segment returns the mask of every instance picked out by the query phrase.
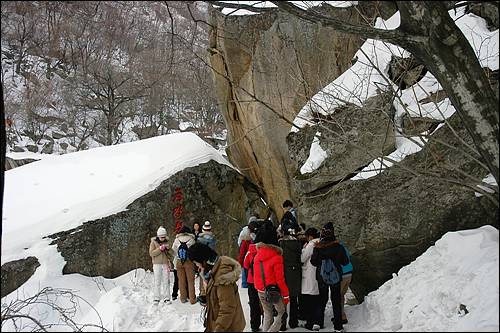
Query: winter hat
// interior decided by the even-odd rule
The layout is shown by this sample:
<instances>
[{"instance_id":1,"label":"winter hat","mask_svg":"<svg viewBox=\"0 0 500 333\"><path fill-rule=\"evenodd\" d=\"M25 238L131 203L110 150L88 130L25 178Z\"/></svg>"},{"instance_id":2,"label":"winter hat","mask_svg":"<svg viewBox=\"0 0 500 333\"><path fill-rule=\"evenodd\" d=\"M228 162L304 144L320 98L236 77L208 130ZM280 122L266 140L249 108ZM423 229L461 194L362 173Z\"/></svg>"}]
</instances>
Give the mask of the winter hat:
<instances>
[{"instance_id":1,"label":"winter hat","mask_svg":"<svg viewBox=\"0 0 500 333\"><path fill-rule=\"evenodd\" d=\"M323 229L328 230L329 230L333 231L334 229L333 223L331 222L326 223L323 227Z\"/></svg>"},{"instance_id":2,"label":"winter hat","mask_svg":"<svg viewBox=\"0 0 500 333\"><path fill-rule=\"evenodd\" d=\"M202 243L197 242L190 247L189 246L188 252L188 256L191 261L194 261L199 263L210 262L214 262L217 257L217 253L208 246Z\"/></svg>"},{"instance_id":3,"label":"winter hat","mask_svg":"<svg viewBox=\"0 0 500 333\"><path fill-rule=\"evenodd\" d=\"M248 225L248 229L252 232L255 232L258 228L259 226L256 220L253 220L255 221L251 221Z\"/></svg>"},{"instance_id":4,"label":"winter hat","mask_svg":"<svg viewBox=\"0 0 500 333\"><path fill-rule=\"evenodd\" d=\"M327 222L323 227L321 231L321 236L322 238L331 237L335 238L334 231L333 223L331 222Z\"/></svg>"},{"instance_id":5,"label":"winter hat","mask_svg":"<svg viewBox=\"0 0 500 333\"><path fill-rule=\"evenodd\" d=\"M254 221L257 221L257 217L255 216L251 216L249 219L249 224Z\"/></svg>"},{"instance_id":6,"label":"winter hat","mask_svg":"<svg viewBox=\"0 0 500 333\"><path fill-rule=\"evenodd\" d=\"M157 235L158 237L163 236L165 236L166 238L167 233L166 229L162 226L160 226L157 231Z\"/></svg>"},{"instance_id":7,"label":"winter hat","mask_svg":"<svg viewBox=\"0 0 500 333\"><path fill-rule=\"evenodd\" d=\"M256 235L254 242L255 243L263 242L263 243L267 244L278 245L278 240L276 232L272 227L272 229L264 228L259 228Z\"/></svg>"},{"instance_id":8,"label":"winter hat","mask_svg":"<svg viewBox=\"0 0 500 333\"><path fill-rule=\"evenodd\" d=\"M205 221L202 228L205 231L210 231L211 229L211 223L209 221Z\"/></svg>"}]
</instances>

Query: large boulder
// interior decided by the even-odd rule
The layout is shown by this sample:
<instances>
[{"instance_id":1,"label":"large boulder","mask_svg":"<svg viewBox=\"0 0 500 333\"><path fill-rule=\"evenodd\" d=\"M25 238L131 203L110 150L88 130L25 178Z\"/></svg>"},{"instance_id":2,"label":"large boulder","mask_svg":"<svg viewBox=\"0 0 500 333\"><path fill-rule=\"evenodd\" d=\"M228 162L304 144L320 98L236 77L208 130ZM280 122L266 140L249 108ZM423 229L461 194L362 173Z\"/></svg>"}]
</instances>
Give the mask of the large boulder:
<instances>
[{"instance_id":1,"label":"large boulder","mask_svg":"<svg viewBox=\"0 0 500 333\"><path fill-rule=\"evenodd\" d=\"M37 258L32 256L24 259L21 259L5 263L1 267L1 297L5 296L17 289L29 279L40 265L40 264Z\"/></svg>"},{"instance_id":2,"label":"large boulder","mask_svg":"<svg viewBox=\"0 0 500 333\"><path fill-rule=\"evenodd\" d=\"M376 176L365 180L346 180L300 193L303 200L300 210L306 224L319 227L329 221L334 223L336 233L347 245L351 253L355 271L351 288L360 302L366 294L378 288L402 267L413 261L447 232L478 227L487 224L498 226L498 209L492 201L486 197L475 197L473 184L464 175L480 179L484 178L488 172L468 154L462 140L472 145L471 139L461 124L457 114L448 120L458 137L446 126L438 129L424 148L419 152L410 156ZM299 184L303 180L296 178L297 188L305 188ZM330 142L324 141L325 147ZM336 143L331 148L334 152Z\"/></svg>"},{"instance_id":3,"label":"large boulder","mask_svg":"<svg viewBox=\"0 0 500 333\"><path fill-rule=\"evenodd\" d=\"M94 221L90 221L77 228L50 235L66 262L63 273L79 273L90 276L102 276L112 278L139 267L146 269L152 269L151 258L148 252L151 237L155 237L157 228L162 224L169 231L170 245L172 245L176 220L182 220L185 225L192 227L193 222L211 221L213 230L217 238L217 252L236 257L238 249L236 240L241 229L253 211L264 207L255 187L246 178L230 167L212 161L194 167L187 168L164 181L155 189L131 203L125 211ZM174 208L183 207L175 211L181 214L174 218Z\"/></svg>"},{"instance_id":4,"label":"large boulder","mask_svg":"<svg viewBox=\"0 0 500 333\"><path fill-rule=\"evenodd\" d=\"M281 204L285 199L296 198L290 179L290 159L286 142L286 137L297 114L311 97L350 67L354 55L364 41L360 36L343 34L324 26L307 22L285 12L275 10L257 15L226 17L212 8L210 15L209 59L214 75L216 95L228 132L228 155L232 163L255 183L274 211L281 214ZM390 16L394 9L374 8L372 3L360 2L358 6L333 10L328 6L314 8L349 23L366 24L377 13L383 12Z\"/></svg>"},{"instance_id":5,"label":"large boulder","mask_svg":"<svg viewBox=\"0 0 500 333\"><path fill-rule=\"evenodd\" d=\"M361 108L355 105L342 106L336 109L330 117L317 119L318 125L308 126L298 132L289 134L287 138L290 156L293 162L291 169L294 175L294 187L298 193L308 193L346 179L358 169L368 164L376 157L387 155L395 149L395 140L393 123L394 109L391 102L392 100L387 93L369 98ZM320 145L329 156L318 169L310 173L301 174L299 170L309 156L310 146L316 133L320 133L319 139Z\"/></svg>"}]
</instances>

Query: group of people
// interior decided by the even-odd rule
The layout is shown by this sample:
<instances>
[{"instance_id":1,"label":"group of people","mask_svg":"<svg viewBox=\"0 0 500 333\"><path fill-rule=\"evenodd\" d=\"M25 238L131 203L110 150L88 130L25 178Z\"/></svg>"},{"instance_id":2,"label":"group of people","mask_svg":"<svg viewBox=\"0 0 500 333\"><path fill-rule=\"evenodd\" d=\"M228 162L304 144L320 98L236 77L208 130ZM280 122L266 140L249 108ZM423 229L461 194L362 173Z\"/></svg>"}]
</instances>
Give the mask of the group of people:
<instances>
[{"instance_id":1,"label":"group of people","mask_svg":"<svg viewBox=\"0 0 500 333\"><path fill-rule=\"evenodd\" d=\"M205 221L201 227L199 223L194 223L193 228L183 226L176 235L171 248L170 247L166 229L162 225L158 228L156 237L151 238L149 253L152 258L154 278L154 304L158 304L162 298L166 304L171 304L171 299L176 300L180 292L180 301L185 304L188 300L192 304L199 302L204 305L206 297L206 291L202 276L200 274L200 270L189 257L189 249L194 245L198 243L203 244L215 251L216 239L211 230L211 225L210 221ZM170 273L172 270L174 274L174 281L172 293L170 296ZM199 296L196 296L195 287L196 278L199 280Z\"/></svg>"},{"instance_id":2,"label":"group of people","mask_svg":"<svg viewBox=\"0 0 500 333\"><path fill-rule=\"evenodd\" d=\"M337 239L331 222L327 223L319 230L298 223L296 212L291 201L287 200L283 203L284 213L279 225L275 226L270 219L260 219L256 213L249 220L248 225L243 228L238 238L240 252L237 261L227 256L219 255L215 250L216 239L211 232L210 222L206 221L200 233L198 224L194 226L192 231L186 226L177 234L171 250L163 226L158 229L157 236L151 240L150 251L152 258L155 281L154 302L158 303L162 297L160 290L161 281L165 281L167 292L169 288L169 278L162 274L172 268L179 288L181 301L186 302L188 297L192 304L198 302L203 305L206 331L243 331L246 324L240 300L237 282L241 274L242 286L248 290L250 313L250 324L252 331L276 332L299 326L299 321L303 321L303 327L309 330L318 330L324 327L325 309L329 298L332 302L334 331L342 332L347 319L344 309L344 298L351 280L352 270L349 252L343 243ZM196 299L194 286L196 275L200 280L200 295ZM164 302L170 302L170 295L168 291ZM172 298L177 295L175 282Z\"/></svg>"}]
</instances>

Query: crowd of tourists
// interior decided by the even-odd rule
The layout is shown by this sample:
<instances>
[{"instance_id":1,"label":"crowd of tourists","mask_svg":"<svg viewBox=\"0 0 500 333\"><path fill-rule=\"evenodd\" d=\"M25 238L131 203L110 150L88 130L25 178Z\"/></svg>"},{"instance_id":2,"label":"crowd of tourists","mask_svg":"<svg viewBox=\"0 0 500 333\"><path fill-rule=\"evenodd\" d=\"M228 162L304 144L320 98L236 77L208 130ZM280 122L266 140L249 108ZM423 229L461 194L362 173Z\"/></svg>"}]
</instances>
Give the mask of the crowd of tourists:
<instances>
[{"instance_id":1,"label":"crowd of tourists","mask_svg":"<svg viewBox=\"0 0 500 333\"><path fill-rule=\"evenodd\" d=\"M154 305L162 300L167 303L180 297L181 303L202 304L205 331L242 332L246 324L237 282L241 277L241 287L248 290L250 327L253 332L270 332L285 331L289 328L303 327L307 330L316 331L325 327L325 310L329 299L332 303L334 332L344 332L343 325L348 322L344 309L345 295L350 284L353 270L348 250L342 242L336 238L333 223L327 222L320 230L298 223L296 210L289 199L283 203L283 217L276 226L269 218L260 219L257 213L251 216L247 224L241 231L238 238L239 253L238 260L216 253L216 239L207 220L202 225L195 223L192 229L185 226L176 234L171 249L165 228L158 228L156 237L151 239L149 252L152 258L154 278ZM173 289L170 295L170 271L175 275ZM194 294L196 281L198 279L199 295Z\"/></svg>"}]
</instances>

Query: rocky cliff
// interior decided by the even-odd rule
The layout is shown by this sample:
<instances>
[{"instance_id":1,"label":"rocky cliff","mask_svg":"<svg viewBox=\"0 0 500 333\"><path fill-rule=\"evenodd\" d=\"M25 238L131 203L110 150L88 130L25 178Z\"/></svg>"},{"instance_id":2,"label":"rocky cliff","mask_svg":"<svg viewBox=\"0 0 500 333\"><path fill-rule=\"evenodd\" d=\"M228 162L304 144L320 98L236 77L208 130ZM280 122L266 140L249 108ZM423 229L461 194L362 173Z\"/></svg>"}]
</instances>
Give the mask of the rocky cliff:
<instances>
[{"instance_id":1,"label":"rocky cliff","mask_svg":"<svg viewBox=\"0 0 500 333\"><path fill-rule=\"evenodd\" d=\"M296 199L295 191L291 183L290 160L286 143L286 136L290 131L291 123L303 105L320 89L337 77L348 68L355 53L363 42L360 37L341 34L317 24L308 23L286 13L271 11L260 15L240 16L224 16L212 8L210 18L211 27L209 44L210 62L214 75L217 98L228 129L228 154L231 162L254 182L275 212L280 216L282 202L286 199ZM360 3L359 7L339 9L335 11L336 17L347 22L368 24L375 11L371 4ZM329 10L328 6L317 10Z\"/></svg>"}]
</instances>

